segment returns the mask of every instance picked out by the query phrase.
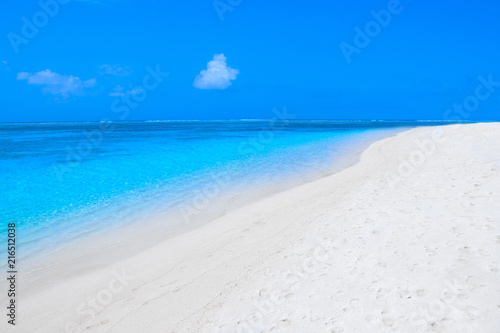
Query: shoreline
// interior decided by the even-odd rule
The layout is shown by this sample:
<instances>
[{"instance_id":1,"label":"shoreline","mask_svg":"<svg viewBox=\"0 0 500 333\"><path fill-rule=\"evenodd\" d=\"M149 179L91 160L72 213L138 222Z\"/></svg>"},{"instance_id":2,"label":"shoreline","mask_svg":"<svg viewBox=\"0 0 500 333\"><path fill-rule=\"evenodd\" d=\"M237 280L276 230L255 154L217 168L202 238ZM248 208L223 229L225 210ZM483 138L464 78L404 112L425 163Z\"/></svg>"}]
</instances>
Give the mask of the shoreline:
<instances>
[{"instance_id":1,"label":"shoreline","mask_svg":"<svg viewBox=\"0 0 500 333\"><path fill-rule=\"evenodd\" d=\"M499 147L499 123L472 124L414 128L373 143L363 151L357 163L336 173L271 195L229 212L211 222L177 235L123 260L91 270L69 272L71 279L60 279L30 295L23 295L19 328L49 332L72 326L99 332L134 332L146 326L152 331L190 331L227 332L244 329L267 329L305 331L344 328L370 329L375 331L441 329L444 333L478 324L476 331L493 332L500 324L498 269L499 212L493 206L499 199L499 162L494 153ZM436 128L444 131L435 152L428 154L423 150L424 161L406 176L398 171L404 163L415 159L420 148L414 140L432 140ZM428 310L431 303L444 308L433 312L431 321L413 309L421 307ZM88 303L89 298L106 301L97 310ZM391 183L394 175L402 180ZM441 302L444 293L447 301Z\"/></svg>"},{"instance_id":2,"label":"shoreline","mask_svg":"<svg viewBox=\"0 0 500 333\"><path fill-rule=\"evenodd\" d=\"M25 272L23 282L28 285L44 285L52 280L53 271L68 271L59 275L58 279L70 277L75 270L94 270L111 264L117 260L123 260L146 250L164 241L195 229L221 217L232 211L236 210L274 195L337 173L358 163L363 152L372 144L378 141L412 129L412 128L401 127L396 129L377 129L367 133L355 134L360 136L342 147L338 160L326 170L315 170L296 179L283 181L274 185L271 190L262 191L261 187L268 188L268 183L263 180L241 194L237 192L230 194L234 198L227 201L233 201L239 197L239 202L232 205L219 207L219 211L212 212L206 209L202 213L210 216L201 218L188 222L178 222L167 228L161 227L162 221L180 220L179 209L153 214L146 210L140 220L122 225L115 225L98 232L90 232L83 236L46 250L35 258L21 258L24 265L22 268ZM226 204L223 198L211 198L211 205L220 206Z\"/></svg>"}]
</instances>

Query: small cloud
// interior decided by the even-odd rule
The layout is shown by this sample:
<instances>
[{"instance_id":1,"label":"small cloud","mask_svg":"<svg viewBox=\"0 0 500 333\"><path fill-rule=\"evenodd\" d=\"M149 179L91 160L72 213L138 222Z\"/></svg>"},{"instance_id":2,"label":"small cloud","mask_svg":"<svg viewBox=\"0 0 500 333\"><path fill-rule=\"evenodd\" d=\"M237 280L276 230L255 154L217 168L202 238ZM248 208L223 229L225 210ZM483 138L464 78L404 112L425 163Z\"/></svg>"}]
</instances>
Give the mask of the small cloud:
<instances>
[{"instance_id":1,"label":"small cloud","mask_svg":"<svg viewBox=\"0 0 500 333\"><path fill-rule=\"evenodd\" d=\"M122 96L126 94L122 91L125 89L121 86L119 85L113 88L113 92L109 93L109 96Z\"/></svg>"},{"instance_id":2,"label":"small cloud","mask_svg":"<svg viewBox=\"0 0 500 333\"><path fill-rule=\"evenodd\" d=\"M85 81L83 81L83 85L85 88L89 88L95 86L97 82L95 78L90 78L92 79L89 79Z\"/></svg>"},{"instance_id":3,"label":"small cloud","mask_svg":"<svg viewBox=\"0 0 500 333\"><path fill-rule=\"evenodd\" d=\"M98 73L102 75L110 75L114 76L123 77L130 75L132 71L129 67L125 66L122 66L105 64L105 65L100 66L100 69Z\"/></svg>"},{"instance_id":4,"label":"small cloud","mask_svg":"<svg viewBox=\"0 0 500 333\"><path fill-rule=\"evenodd\" d=\"M5 66L3 66L6 70L10 70L10 68L8 66L7 61L3 60L0 60L0 62Z\"/></svg>"},{"instance_id":5,"label":"small cloud","mask_svg":"<svg viewBox=\"0 0 500 333\"><path fill-rule=\"evenodd\" d=\"M25 72L18 73L17 80L27 80L27 84L41 85L45 87L42 90L43 93L48 93L62 96L63 98L67 98L71 95L81 95L84 93L84 89L92 87L96 85L96 79L93 78L88 80L83 81L78 77L71 75L63 75L53 72L48 69L33 74Z\"/></svg>"},{"instance_id":6,"label":"small cloud","mask_svg":"<svg viewBox=\"0 0 500 333\"><path fill-rule=\"evenodd\" d=\"M143 90L139 88L126 91L123 89L125 88L119 85L113 88L113 92L109 93L109 96L118 97L118 96L133 95L137 95L142 93L143 91Z\"/></svg>"},{"instance_id":7,"label":"small cloud","mask_svg":"<svg viewBox=\"0 0 500 333\"><path fill-rule=\"evenodd\" d=\"M23 80L28 79L29 75L29 73L25 72L20 72L22 73L18 73L17 78L17 80Z\"/></svg>"},{"instance_id":8,"label":"small cloud","mask_svg":"<svg viewBox=\"0 0 500 333\"><path fill-rule=\"evenodd\" d=\"M239 74L239 70L228 67L226 61L226 57L222 54L216 54L211 61L208 62L206 70L202 70L198 76L194 80L193 86L200 89L225 89L233 83L231 81L236 79L237 74Z\"/></svg>"},{"instance_id":9,"label":"small cloud","mask_svg":"<svg viewBox=\"0 0 500 333\"><path fill-rule=\"evenodd\" d=\"M136 89L135 89L128 91L127 92L128 95L138 95L142 93L144 91L140 88Z\"/></svg>"}]
</instances>

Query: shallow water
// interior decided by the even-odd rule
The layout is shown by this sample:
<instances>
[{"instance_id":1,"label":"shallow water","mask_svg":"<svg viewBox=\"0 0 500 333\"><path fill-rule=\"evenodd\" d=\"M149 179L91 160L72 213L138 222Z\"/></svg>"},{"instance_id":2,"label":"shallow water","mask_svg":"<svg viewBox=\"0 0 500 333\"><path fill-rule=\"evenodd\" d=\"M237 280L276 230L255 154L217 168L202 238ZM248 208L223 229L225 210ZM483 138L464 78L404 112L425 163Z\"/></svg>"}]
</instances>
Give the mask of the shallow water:
<instances>
[{"instance_id":1,"label":"shallow water","mask_svg":"<svg viewBox=\"0 0 500 333\"><path fill-rule=\"evenodd\" d=\"M25 254L74 240L85 235L134 222L147 214L177 211L177 217L165 222L167 228L194 219L206 219L217 214L211 206L224 210L230 206L244 203L244 193L253 190L255 197L328 174L350 163L353 151L374 141L411 127L441 124L429 122L330 121L163 121L153 122L0 124L0 206L4 222L0 231L5 235L8 221L18 224L18 241ZM0 245L4 244L6 236L1 238Z\"/></svg>"}]
</instances>

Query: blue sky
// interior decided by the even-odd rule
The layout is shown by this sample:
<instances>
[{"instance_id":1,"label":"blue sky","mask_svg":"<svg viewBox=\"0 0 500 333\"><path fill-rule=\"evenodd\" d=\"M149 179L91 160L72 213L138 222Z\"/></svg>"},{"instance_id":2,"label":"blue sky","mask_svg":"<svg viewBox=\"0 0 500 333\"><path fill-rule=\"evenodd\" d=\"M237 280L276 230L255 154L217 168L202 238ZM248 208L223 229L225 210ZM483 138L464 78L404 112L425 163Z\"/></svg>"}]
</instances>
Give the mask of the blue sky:
<instances>
[{"instance_id":1,"label":"blue sky","mask_svg":"<svg viewBox=\"0 0 500 333\"><path fill-rule=\"evenodd\" d=\"M60 0L30 1L3 1L0 16L0 122L171 119L260 119L273 117L273 108L285 108L298 119L437 119L500 120L500 24L500 3L495 0L459 1L387 0L358 1L338 0L297 1L227 0L163 1L104 0L72 1Z\"/></svg>"}]
</instances>

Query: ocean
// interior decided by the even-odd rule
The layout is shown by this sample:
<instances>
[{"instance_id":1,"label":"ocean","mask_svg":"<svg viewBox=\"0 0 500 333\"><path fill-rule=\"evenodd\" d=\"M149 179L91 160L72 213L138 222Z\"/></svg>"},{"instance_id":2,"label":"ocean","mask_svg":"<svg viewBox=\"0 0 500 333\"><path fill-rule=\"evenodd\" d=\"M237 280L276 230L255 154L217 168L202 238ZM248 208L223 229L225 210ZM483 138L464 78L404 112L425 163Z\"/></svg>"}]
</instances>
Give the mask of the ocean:
<instances>
[{"instance_id":1,"label":"ocean","mask_svg":"<svg viewBox=\"0 0 500 333\"><path fill-rule=\"evenodd\" d=\"M196 226L239 206L293 186L328 175L356 162L360 152L371 143L415 126L444 124L429 122L374 121L299 121L277 120L240 120L236 121L164 121L0 124L0 185L2 218L0 247L6 244L7 223L17 223L18 256L34 256L103 232L131 225L146 225L152 216L163 216L159 228L164 232L185 226Z\"/></svg>"}]
</instances>

